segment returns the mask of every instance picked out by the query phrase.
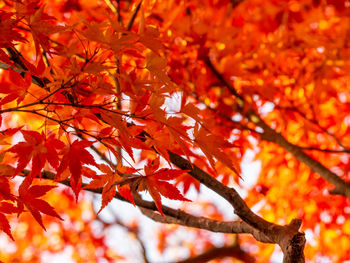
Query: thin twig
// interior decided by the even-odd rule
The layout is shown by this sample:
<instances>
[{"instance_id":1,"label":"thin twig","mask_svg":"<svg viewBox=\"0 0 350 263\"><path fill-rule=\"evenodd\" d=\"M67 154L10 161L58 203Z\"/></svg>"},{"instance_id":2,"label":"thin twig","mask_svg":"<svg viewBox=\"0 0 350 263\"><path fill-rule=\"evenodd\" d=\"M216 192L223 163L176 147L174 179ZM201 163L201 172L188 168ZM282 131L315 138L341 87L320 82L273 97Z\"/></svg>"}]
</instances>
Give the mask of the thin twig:
<instances>
[{"instance_id":1,"label":"thin twig","mask_svg":"<svg viewBox=\"0 0 350 263\"><path fill-rule=\"evenodd\" d=\"M142 0L141 0L134 11L127 25L127 30L130 31L133 25L138 12L139 12L140 8L141 8Z\"/></svg>"}]
</instances>

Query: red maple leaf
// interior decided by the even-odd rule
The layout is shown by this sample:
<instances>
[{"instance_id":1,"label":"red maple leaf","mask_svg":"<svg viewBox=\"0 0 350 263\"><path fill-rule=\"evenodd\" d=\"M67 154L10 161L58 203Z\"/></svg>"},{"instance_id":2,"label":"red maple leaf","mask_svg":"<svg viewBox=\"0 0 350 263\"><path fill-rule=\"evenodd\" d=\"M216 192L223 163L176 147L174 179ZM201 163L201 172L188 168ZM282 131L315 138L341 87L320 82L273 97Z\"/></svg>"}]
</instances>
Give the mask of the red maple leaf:
<instances>
[{"instance_id":1,"label":"red maple leaf","mask_svg":"<svg viewBox=\"0 0 350 263\"><path fill-rule=\"evenodd\" d=\"M58 219L63 220L56 212L53 207L43 200L38 198L46 194L46 193L57 186L50 185L31 185L33 180L33 176L27 176L23 181L19 188L19 199L23 207L23 203L31 213L38 223L46 230L43 224L42 219L41 213L49 215L55 217L60 218Z\"/></svg>"},{"instance_id":2,"label":"red maple leaf","mask_svg":"<svg viewBox=\"0 0 350 263\"><path fill-rule=\"evenodd\" d=\"M189 171L182 170L163 168L158 170L159 166L159 157L151 162L144 168L146 176L140 176L138 184L138 191L144 190L148 190L154 201L159 212L163 215L162 208L161 200L161 196L174 200L187 201L191 201L183 196L178 189L167 181L172 180L183 174L187 173Z\"/></svg>"},{"instance_id":3,"label":"red maple leaf","mask_svg":"<svg viewBox=\"0 0 350 263\"><path fill-rule=\"evenodd\" d=\"M94 189L99 188L103 188L102 193L102 205L98 213L112 200L116 193L116 185L118 185L118 192L125 198L135 205L131 190L129 185L125 184L126 185L119 185L119 182L123 182L124 177L121 176L125 173L129 174L137 171L136 169L129 167L121 166L119 163L118 165L115 171L114 171L108 166L104 164L100 164L100 169L103 173L99 177L92 180L89 184L84 187L85 190L90 188Z\"/></svg>"},{"instance_id":4,"label":"red maple leaf","mask_svg":"<svg viewBox=\"0 0 350 263\"><path fill-rule=\"evenodd\" d=\"M31 175L34 176L39 175L47 160L53 168L57 169L59 161L59 158L56 150L64 147L64 143L54 137L54 135L49 136L47 139L43 133L41 134L35 131L21 131L26 142L20 142L9 149L8 151L12 152L17 154L18 160L17 169L16 167L15 174L16 174L22 171L28 164L32 159L32 166Z\"/></svg>"},{"instance_id":5,"label":"red maple leaf","mask_svg":"<svg viewBox=\"0 0 350 263\"><path fill-rule=\"evenodd\" d=\"M55 179L58 180L62 180L66 178L60 178L60 176L68 167L71 174L71 186L75 194L77 199L81 188L82 182L81 173L82 175L82 165L85 164L92 165L98 168L98 166L93 157L85 148L91 146L94 142L90 141L80 140L82 141L76 140L71 144L73 145L68 146L61 151L64 155L60 164L57 170L57 173Z\"/></svg>"},{"instance_id":6,"label":"red maple leaf","mask_svg":"<svg viewBox=\"0 0 350 263\"><path fill-rule=\"evenodd\" d=\"M11 228L9 224L8 220L4 214L14 213L18 212L18 208L11 203L7 202L0 202L0 229L6 233L13 241L14 239L11 233Z\"/></svg>"},{"instance_id":7,"label":"red maple leaf","mask_svg":"<svg viewBox=\"0 0 350 263\"><path fill-rule=\"evenodd\" d=\"M0 93L7 94L9 94L7 96L2 99L1 98L0 105L5 104L12 101L17 99L17 104L19 104L24 99L31 84L31 76L30 74L26 74L24 78L17 72L11 69L9 69L9 78L11 82L10 86L8 82L4 82L0 83Z\"/></svg>"},{"instance_id":8,"label":"red maple leaf","mask_svg":"<svg viewBox=\"0 0 350 263\"><path fill-rule=\"evenodd\" d=\"M8 178L2 175L0 175L0 199L3 200L9 200L14 201L16 199L14 195L11 192L9 180ZM2 166L1 168L3 168Z\"/></svg>"},{"instance_id":9,"label":"red maple leaf","mask_svg":"<svg viewBox=\"0 0 350 263\"><path fill-rule=\"evenodd\" d=\"M18 22L22 19L13 19L13 13L6 12L1 10L0 13L0 33L1 31L0 38L0 47L9 47L14 46L15 42L25 42L26 40L16 29Z\"/></svg>"},{"instance_id":10,"label":"red maple leaf","mask_svg":"<svg viewBox=\"0 0 350 263\"><path fill-rule=\"evenodd\" d=\"M60 32L64 30L66 28L63 26L58 26L54 25L55 18L45 13L44 14L44 9L42 6L40 9L36 10L36 12L30 16L29 22L35 45L36 53L36 54L40 54L40 46L47 52L50 54L50 44L49 40L48 35Z\"/></svg>"}]
</instances>

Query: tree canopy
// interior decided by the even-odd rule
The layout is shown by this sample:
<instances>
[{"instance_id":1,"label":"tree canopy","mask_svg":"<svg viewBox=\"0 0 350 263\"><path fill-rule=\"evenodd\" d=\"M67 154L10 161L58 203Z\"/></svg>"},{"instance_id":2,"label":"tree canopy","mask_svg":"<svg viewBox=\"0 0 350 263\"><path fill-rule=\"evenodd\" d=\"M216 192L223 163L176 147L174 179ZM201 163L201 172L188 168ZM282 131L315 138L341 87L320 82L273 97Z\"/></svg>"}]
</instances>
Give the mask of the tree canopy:
<instances>
[{"instance_id":1,"label":"tree canopy","mask_svg":"<svg viewBox=\"0 0 350 263\"><path fill-rule=\"evenodd\" d=\"M108 236L108 228L120 227L133 236L144 263L156 261L148 250L150 242L161 256L175 246L183 252L168 254L168 262L231 262L269 262L276 259L285 262L302 262L309 261L342 262L349 260L350 242L350 87L350 2L340 0L212 0L196 1L112 0L68 1L24 0L3 0L0 4L0 226L0 259L4 262L44 262L47 255L67 255L75 262L133 262L112 245L113 237ZM108 221L100 215L117 200L123 202L159 224L152 238L144 239L139 219L121 220L118 214L123 210L111 209L115 219ZM232 210L224 211L208 197L209 190L231 206ZM250 155L259 165L258 176L249 164L243 165ZM186 241L181 234L184 228L193 235ZM96 210L92 196L100 196L100 201ZM215 236L220 236L221 243L215 242Z\"/></svg>"}]
</instances>

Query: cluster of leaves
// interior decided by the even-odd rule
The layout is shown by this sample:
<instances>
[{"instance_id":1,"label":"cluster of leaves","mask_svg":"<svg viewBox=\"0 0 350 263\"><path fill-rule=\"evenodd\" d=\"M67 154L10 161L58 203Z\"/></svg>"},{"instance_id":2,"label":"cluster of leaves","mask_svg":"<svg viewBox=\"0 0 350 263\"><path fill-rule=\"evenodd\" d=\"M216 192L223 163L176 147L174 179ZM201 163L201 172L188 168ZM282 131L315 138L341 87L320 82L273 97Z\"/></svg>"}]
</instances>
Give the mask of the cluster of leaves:
<instances>
[{"instance_id":1,"label":"cluster of leaves","mask_svg":"<svg viewBox=\"0 0 350 263\"><path fill-rule=\"evenodd\" d=\"M154 155L154 151L170 163L168 151L172 151L198 158L190 148L200 147L210 162L211 166L215 169L214 157L238 173L239 168L222 148L232 146L220 138L211 134L198 117L192 137L188 131L194 127L184 125L188 117L195 117L195 109L189 105L184 97L180 111L169 116L167 110L163 107L166 98L177 92L178 88L165 73L166 61L161 55L166 51L158 38L159 34L155 28L146 27L142 12L137 32L130 31L118 24L111 14L100 21L87 21L74 25L58 25L58 21L45 10L45 6L38 1L22 1L9 6L13 9L1 11L3 31L7 33L6 37L1 43L1 59L8 67L8 71L2 74L0 93L7 95L1 99L2 108L1 113L6 118L16 113L21 118L32 118L37 115L36 125L30 123L20 128L9 128L2 131L3 140L10 140L16 132L20 131L24 140L16 143L10 148L2 148L5 178L3 195L5 201L1 210L1 228L12 238L9 225L5 213L22 213L26 207L43 228L41 213L62 219L47 202L40 198L54 187L50 185L32 185L34 178L41 177L42 171L55 171L55 181L63 181L68 179L77 199L82 186L83 178L93 179L85 188L102 188L102 209L109 203L117 192L134 204L133 193L146 190L149 192L161 214L161 196L182 201L189 201L170 182L188 171L164 168L159 169L160 159ZM143 174L131 166L120 165L123 161L129 163L118 149L123 149L134 162L133 149L142 149L141 158L150 160ZM109 165L96 163L95 159L86 148L96 144L108 154L118 160L118 167L114 168ZM36 43L34 53L38 64L34 64L21 55L24 50L18 50L17 45L23 42L25 49L27 41ZM25 173L26 178L19 187L19 196L11 193L8 179ZM10 158L17 160L16 168L8 174ZM31 168L29 173L24 171L30 164ZM128 65L135 62L138 66ZM85 165L94 166L93 170ZM61 44L64 39L69 42ZM76 56L71 57L72 51ZM32 84L35 79L38 83Z\"/></svg>"}]
</instances>

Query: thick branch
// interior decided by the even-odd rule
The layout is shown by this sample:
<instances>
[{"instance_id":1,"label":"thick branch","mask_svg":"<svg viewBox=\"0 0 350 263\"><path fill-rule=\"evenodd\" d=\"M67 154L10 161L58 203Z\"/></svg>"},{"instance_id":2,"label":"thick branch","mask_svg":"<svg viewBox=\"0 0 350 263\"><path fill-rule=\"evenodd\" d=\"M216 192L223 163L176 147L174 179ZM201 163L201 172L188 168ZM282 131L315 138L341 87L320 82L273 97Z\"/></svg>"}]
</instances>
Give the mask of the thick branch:
<instances>
[{"instance_id":1,"label":"thick branch","mask_svg":"<svg viewBox=\"0 0 350 263\"><path fill-rule=\"evenodd\" d=\"M212 232L242 234L247 233L251 234L256 240L265 243L273 243L271 239L258 230L252 227L243 221L236 221L228 222L218 221L211 219L203 217L197 217L189 214L181 210L177 210L171 211L171 208L165 207L166 214L163 209L164 216L161 216L158 212L153 210L140 207L141 212L146 216L155 221L161 223L172 224L176 224L189 227L208 230ZM176 214L176 216L173 215Z\"/></svg>"},{"instance_id":2,"label":"thick branch","mask_svg":"<svg viewBox=\"0 0 350 263\"><path fill-rule=\"evenodd\" d=\"M169 156L172 163L184 170L189 170L189 174L197 180L227 200L233 207L236 214L244 221L254 228L258 230L270 239L274 243L279 244L286 258L284 262L289 262L290 257L287 256L289 249L292 245L292 242L296 236L300 237L300 241L298 244L298 251L302 252L305 244L305 238L304 234L298 232L302 222L300 219L293 219L290 225L282 226L271 223L265 220L252 212L243 200L235 190L224 185L219 182L213 177L208 174L182 157L169 151ZM302 253L299 254L298 262L304 262L304 257ZM296 249L292 251L294 253Z\"/></svg>"},{"instance_id":3,"label":"thick branch","mask_svg":"<svg viewBox=\"0 0 350 263\"><path fill-rule=\"evenodd\" d=\"M207 230L213 232L221 233L248 234L252 234L257 241L268 243L274 243L274 242L258 230L244 222L240 221L225 222L203 217L194 216L179 209L174 209L164 205L162 206L162 210L165 216L163 217L160 215L154 202L144 200L135 196L134 200L136 205L139 207L144 214L155 221L163 223L179 224L184 226ZM41 173L41 178L54 181L55 174L46 170ZM113 198L130 203L130 201L121 196L118 192ZM84 189L84 190L95 193L100 194L102 193L102 187L97 189ZM68 179L58 182L70 187L70 181ZM26 176L31 172L28 170L24 170L21 175ZM82 187L87 186L84 183Z\"/></svg>"},{"instance_id":4,"label":"thick branch","mask_svg":"<svg viewBox=\"0 0 350 263\"><path fill-rule=\"evenodd\" d=\"M237 244L234 245L222 247L215 247L208 250L196 256L188 258L184 260L178 261L175 263L197 263L208 262L211 260L220 258L229 257L235 258L243 262L249 263L251 262L255 262L255 259L246 252L240 248L241 247Z\"/></svg>"},{"instance_id":5,"label":"thick branch","mask_svg":"<svg viewBox=\"0 0 350 263\"><path fill-rule=\"evenodd\" d=\"M218 181L213 177L188 161L179 155L169 151L170 161L181 169L184 170L189 170L189 174L201 183L221 196L225 199L231 204L234 209L234 211L242 220L246 222L253 227L261 231L268 236L273 236L275 233L280 232L282 227L269 222L260 217L252 212L249 208L244 201L235 190L224 185ZM274 243L278 243L278 239L273 239Z\"/></svg>"}]
</instances>

